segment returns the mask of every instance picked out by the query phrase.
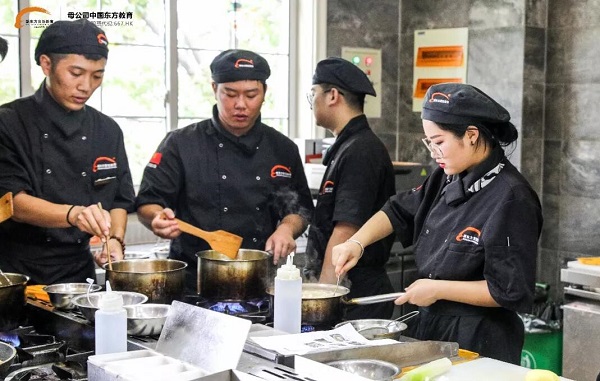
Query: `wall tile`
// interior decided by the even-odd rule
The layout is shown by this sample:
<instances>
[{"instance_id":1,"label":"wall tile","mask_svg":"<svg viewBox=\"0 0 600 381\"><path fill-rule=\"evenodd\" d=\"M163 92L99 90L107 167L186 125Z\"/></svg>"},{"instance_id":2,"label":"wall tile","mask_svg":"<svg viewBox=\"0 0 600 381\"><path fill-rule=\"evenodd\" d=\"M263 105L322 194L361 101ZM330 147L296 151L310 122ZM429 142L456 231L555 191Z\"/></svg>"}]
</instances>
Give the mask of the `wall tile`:
<instances>
[{"instance_id":1,"label":"wall tile","mask_svg":"<svg viewBox=\"0 0 600 381\"><path fill-rule=\"evenodd\" d=\"M469 21L469 17L470 1L442 0L401 0L401 6L400 16L401 20L401 33L410 32L419 29L436 29L445 28L468 27Z\"/></svg>"},{"instance_id":2,"label":"wall tile","mask_svg":"<svg viewBox=\"0 0 600 381\"><path fill-rule=\"evenodd\" d=\"M595 207L597 212L600 214L600 192L597 187L600 183L600 165L598 164L600 160L600 140L567 140L564 144L561 165L562 163L561 195L579 196L597 200L595 203L591 201L591 206ZM595 219L600 221L600 217Z\"/></svg>"},{"instance_id":3,"label":"wall tile","mask_svg":"<svg viewBox=\"0 0 600 381\"><path fill-rule=\"evenodd\" d=\"M563 131L573 118L574 111L571 109L575 107L572 101L570 90L570 87L563 85L547 83L545 96L544 137L547 140L558 140L562 139Z\"/></svg>"},{"instance_id":4,"label":"wall tile","mask_svg":"<svg viewBox=\"0 0 600 381\"><path fill-rule=\"evenodd\" d=\"M600 83L594 83L590 84L546 85L546 113L545 122L546 126L545 137L551 139L566 139L570 140L587 139L600 139L600 131L598 125L600 98Z\"/></svg>"},{"instance_id":5,"label":"wall tile","mask_svg":"<svg viewBox=\"0 0 600 381\"><path fill-rule=\"evenodd\" d=\"M529 182L535 191L540 195L542 194L542 172L540 171L543 161L543 141L540 139L521 139L521 164L520 171Z\"/></svg>"},{"instance_id":6,"label":"wall tile","mask_svg":"<svg viewBox=\"0 0 600 381\"><path fill-rule=\"evenodd\" d=\"M523 26L525 8L522 0L473 0L469 13L470 23L469 27L476 29L485 29L490 28L494 29L504 27Z\"/></svg>"},{"instance_id":7,"label":"wall tile","mask_svg":"<svg viewBox=\"0 0 600 381\"><path fill-rule=\"evenodd\" d=\"M523 103L522 107L523 113L520 132L523 138L543 138L544 116L544 99L545 85L536 83L526 83L523 84Z\"/></svg>"},{"instance_id":8,"label":"wall tile","mask_svg":"<svg viewBox=\"0 0 600 381\"><path fill-rule=\"evenodd\" d=\"M543 177L543 197L545 198L552 195L560 195L561 165L562 156L561 143L560 141L555 141L545 140L544 145Z\"/></svg>"},{"instance_id":9,"label":"wall tile","mask_svg":"<svg viewBox=\"0 0 600 381\"><path fill-rule=\"evenodd\" d=\"M544 220L542 230L542 234L540 239L541 247L558 249L560 238L559 232L560 212L560 197L555 195L544 194L542 202L542 211Z\"/></svg>"},{"instance_id":10,"label":"wall tile","mask_svg":"<svg viewBox=\"0 0 600 381\"><path fill-rule=\"evenodd\" d=\"M389 32L393 31L397 32L399 28L399 0L377 0L376 4L371 1L341 0L328 0L328 16L327 20L328 26L342 29L357 30L382 31Z\"/></svg>"},{"instance_id":11,"label":"wall tile","mask_svg":"<svg viewBox=\"0 0 600 381\"><path fill-rule=\"evenodd\" d=\"M526 0L525 9L525 25L529 27L546 28L547 24L547 18L548 0Z\"/></svg>"},{"instance_id":12,"label":"wall tile","mask_svg":"<svg viewBox=\"0 0 600 381\"><path fill-rule=\"evenodd\" d=\"M508 82L518 83L522 83L523 79L524 62L524 49L525 33L523 27L515 27L511 28L504 28L480 30L469 30L469 44L468 79L470 83L474 82L495 84L495 88L503 85Z\"/></svg>"},{"instance_id":13,"label":"wall tile","mask_svg":"<svg viewBox=\"0 0 600 381\"><path fill-rule=\"evenodd\" d=\"M583 28L568 28L558 29L550 27L548 31L547 76L548 83L600 83L600 70L598 70L598 63L600 60L600 49L598 49L598 36L600 33L600 25ZM596 17L600 19L600 13Z\"/></svg>"},{"instance_id":14,"label":"wall tile","mask_svg":"<svg viewBox=\"0 0 600 381\"><path fill-rule=\"evenodd\" d=\"M600 236L597 231L600 231L600 220L597 215L600 215L600 198L595 199L584 197L578 197L562 194L560 200L560 208L559 237L560 235L559 250L588 255L597 255L600 244Z\"/></svg>"},{"instance_id":15,"label":"wall tile","mask_svg":"<svg viewBox=\"0 0 600 381\"><path fill-rule=\"evenodd\" d=\"M600 1L594 0L549 0L548 13L548 26L552 28L571 28L596 26L600 25Z\"/></svg>"},{"instance_id":16,"label":"wall tile","mask_svg":"<svg viewBox=\"0 0 600 381\"><path fill-rule=\"evenodd\" d=\"M526 27L525 32L524 69L524 81L527 83L545 83L546 45L545 46L546 34L546 30L542 28L538 28Z\"/></svg>"},{"instance_id":17,"label":"wall tile","mask_svg":"<svg viewBox=\"0 0 600 381\"><path fill-rule=\"evenodd\" d=\"M563 286L560 280L560 272L558 271L560 260L558 250L542 249L538 250L537 273L536 280L539 282L545 283L549 285L549 291L551 300L561 300Z\"/></svg>"}]
</instances>

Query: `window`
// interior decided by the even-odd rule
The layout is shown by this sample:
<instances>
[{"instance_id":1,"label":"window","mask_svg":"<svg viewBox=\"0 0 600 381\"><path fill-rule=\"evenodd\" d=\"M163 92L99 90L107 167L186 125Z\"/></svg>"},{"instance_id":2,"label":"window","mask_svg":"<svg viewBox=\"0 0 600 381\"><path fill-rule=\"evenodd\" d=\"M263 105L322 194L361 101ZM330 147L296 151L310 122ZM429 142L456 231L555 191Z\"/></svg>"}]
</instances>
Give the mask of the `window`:
<instances>
[{"instance_id":1,"label":"window","mask_svg":"<svg viewBox=\"0 0 600 381\"><path fill-rule=\"evenodd\" d=\"M190 0L132 0L125 2L114 0L20 0L18 8L15 0L0 0L0 32L10 43L9 54L0 66L0 105L18 97L32 94L43 81L43 73L33 60L33 52L43 28L30 24L18 29L14 27L15 18L19 10L29 6L44 7L50 14L35 12L27 14L24 18L42 20L72 19L79 12L131 13L131 18L114 20L89 17L90 21L101 22L109 40L109 57L103 84L89 101L89 105L114 118L123 130L134 183L139 184L145 165L167 131L210 117L214 99L210 83L210 62L220 51L231 48L255 50L269 61L272 73L268 81L267 97L262 110L262 121L291 137L299 136L298 127L293 127L299 113L305 113L305 121L312 117L306 103L295 94L303 94L311 83L307 68L313 61L313 50L306 51L306 44L301 45L304 50L301 58L312 60L303 68L306 72L302 79L295 75L294 68L301 65L292 64L300 54L294 49L300 46L296 40L305 33L299 33L296 26L312 25L312 7L319 1L279 0L217 0L209 2ZM309 23L300 23L295 18L301 15L308 18ZM19 48L19 39L29 43L29 48ZM304 122L302 129L311 129L312 125ZM29 55L19 54L20 50L29 51ZM119 20L124 25L113 25ZM313 133L304 133L309 138Z\"/></svg>"}]
</instances>

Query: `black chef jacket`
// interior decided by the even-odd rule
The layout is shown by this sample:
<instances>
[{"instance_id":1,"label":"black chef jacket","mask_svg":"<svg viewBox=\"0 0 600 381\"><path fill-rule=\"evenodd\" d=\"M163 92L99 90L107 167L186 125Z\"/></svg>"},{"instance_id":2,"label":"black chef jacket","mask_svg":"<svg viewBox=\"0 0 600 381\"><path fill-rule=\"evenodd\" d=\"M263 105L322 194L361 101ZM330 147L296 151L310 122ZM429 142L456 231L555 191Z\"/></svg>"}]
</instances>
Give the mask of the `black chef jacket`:
<instances>
[{"instance_id":1,"label":"black chef jacket","mask_svg":"<svg viewBox=\"0 0 600 381\"><path fill-rule=\"evenodd\" d=\"M297 146L289 138L258 120L246 135L237 137L224 130L218 122L218 112L215 105L212 119L202 121L168 133L145 169L137 200L137 207L146 204L156 204L173 209L179 218L204 230L211 231L222 229L243 237L242 248L264 250L267 239L275 230L279 221L288 214L300 214L308 220L313 209L312 199ZM182 260L188 263L186 278L186 292L196 292L197 282L197 252L211 249L206 241L187 234L182 234L171 242L170 258Z\"/></svg>"},{"instance_id":2,"label":"black chef jacket","mask_svg":"<svg viewBox=\"0 0 600 381\"><path fill-rule=\"evenodd\" d=\"M79 111L67 112L49 95L44 82L34 95L16 100L0 107L0 194L25 192L30 195L58 204L92 205L101 201L105 209L121 208L131 212L134 205L134 192L121 129L111 118L88 106ZM84 282L87 277L94 277L94 265L89 246L90 235L75 228L44 228L9 220L0 225L0 266L1 270L26 274L31 277L30 284L49 284L67 282Z\"/></svg>"},{"instance_id":3,"label":"black chef jacket","mask_svg":"<svg viewBox=\"0 0 600 381\"><path fill-rule=\"evenodd\" d=\"M441 168L436 169L420 188L393 196L382 210L388 215L403 245L408 246L415 243L414 251L419 278L465 281L486 280L492 297L502 307L486 308L441 300L428 307L420 308L421 313L406 333L423 340L444 340L458 342L461 348L474 351L484 356L518 364L524 337L523 324L515 312L530 312L533 302L536 267L537 245L542 225L541 207L537 195L515 167L509 162L501 148L496 148L486 160L471 172L448 177ZM470 193L466 189L500 163L505 166L492 181L476 193Z\"/></svg>"},{"instance_id":4,"label":"black chef jacket","mask_svg":"<svg viewBox=\"0 0 600 381\"><path fill-rule=\"evenodd\" d=\"M344 128L326 154L323 163L327 167L320 186L317 203L309 233L307 247L307 255L310 261L306 271L317 277L321 270L326 248L336 223L341 222L349 223L360 227L374 214L378 211L395 191L395 181L393 167L386 147L370 128L365 115L361 115L352 119ZM348 276L351 283L349 298L394 292L384 267L389 258L390 252L394 237L390 236L366 247L364 254L355 268L349 271ZM378 318L390 318L394 307L392 303L381 303L376 305L362 306L355 306L346 309L345 319Z\"/></svg>"}]
</instances>

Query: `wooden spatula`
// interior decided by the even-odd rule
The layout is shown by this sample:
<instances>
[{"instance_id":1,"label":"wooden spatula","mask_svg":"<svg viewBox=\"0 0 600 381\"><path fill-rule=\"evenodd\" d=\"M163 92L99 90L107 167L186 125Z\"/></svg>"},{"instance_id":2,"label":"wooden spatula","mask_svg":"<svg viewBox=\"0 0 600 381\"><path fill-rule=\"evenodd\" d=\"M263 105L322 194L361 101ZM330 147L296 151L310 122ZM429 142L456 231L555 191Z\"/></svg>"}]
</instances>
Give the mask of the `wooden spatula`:
<instances>
[{"instance_id":1,"label":"wooden spatula","mask_svg":"<svg viewBox=\"0 0 600 381\"><path fill-rule=\"evenodd\" d=\"M12 217L13 215L13 203L12 192L9 192L0 198L0 223Z\"/></svg>"},{"instance_id":2,"label":"wooden spatula","mask_svg":"<svg viewBox=\"0 0 600 381\"><path fill-rule=\"evenodd\" d=\"M180 230L184 232L195 236L207 241L211 248L216 251L224 254L233 259L236 258L242 242L243 238L234 234L223 230L219 230L210 232L203 230L181 220L176 218Z\"/></svg>"}]
</instances>

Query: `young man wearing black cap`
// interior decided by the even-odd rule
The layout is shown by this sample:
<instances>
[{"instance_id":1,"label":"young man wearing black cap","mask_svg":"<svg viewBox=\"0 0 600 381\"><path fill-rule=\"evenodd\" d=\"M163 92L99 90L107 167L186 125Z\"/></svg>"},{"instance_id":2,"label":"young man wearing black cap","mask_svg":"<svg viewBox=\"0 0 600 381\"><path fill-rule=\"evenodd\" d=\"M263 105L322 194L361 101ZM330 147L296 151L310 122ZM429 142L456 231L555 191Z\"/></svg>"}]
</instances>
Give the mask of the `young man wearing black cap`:
<instances>
[{"instance_id":1,"label":"young man wearing black cap","mask_svg":"<svg viewBox=\"0 0 600 381\"><path fill-rule=\"evenodd\" d=\"M133 211L134 193L121 129L111 118L86 105L87 101L101 84L108 55L108 42L103 31L86 19L75 21L56 21L43 31L35 50L35 62L41 66L46 78L34 95L16 100L0 107L0 194L11 191L14 195L14 217L0 225L0 268L4 271L20 273L30 276L32 284L48 284L70 282L85 282L86 278L95 278L94 260L91 254L89 241L94 234L110 241L111 254L116 260L123 257L123 242L128 211ZM106 252L95 258L99 265L107 261Z\"/></svg>"},{"instance_id":2,"label":"young man wearing black cap","mask_svg":"<svg viewBox=\"0 0 600 381\"><path fill-rule=\"evenodd\" d=\"M363 110L365 94L376 96L375 91L367 76L355 65L341 58L331 57L317 63L309 100L318 125L332 132L337 139L324 156L323 163L327 167L321 183L315 211L308 238L307 255L310 260L307 270L308 274L318 276L321 283L337 283L330 252L334 246L347 241L395 192L395 181L392 163L386 147L370 128ZM360 249L364 253L356 268L348 273L351 298L389 293L394 291L384 267L389 257L393 240L391 236ZM393 315L393 303L380 303L366 306L353 306L346 309L346 319L380 318L387 319ZM358 247L361 243L350 241Z\"/></svg>"},{"instance_id":3,"label":"young man wearing black cap","mask_svg":"<svg viewBox=\"0 0 600 381\"><path fill-rule=\"evenodd\" d=\"M410 303L419 306L420 315L409 324L406 334L421 340L437 340L457 342L461 348L476 352L483 356L519 364L524 338L524 326L516 312L528 313L532 307L534 297L537 245L542 226L541 206L538 197L529 184L507 158L503 148L516 141L518 135L507 110L477 88L466 84L444 83L430 87L424 100L422 115L425 137L424 142L439 166L419 188L396 195L351 238L366 245L395 232L404 246L413 244L419 279L405 289L405 294L396 300L396 304ZM333 262L336 266L336 273L343 273L355 265L360 253L353 243L346 243L333 248Z\"/></svg>"},{"instance_id":4,"label":"young man wearing black cap","mask_svg":"<svg viewBox=\"0 0 600 381\"><path fill-rule=\"evenodd\" d=\"M305 230L313 209L313 204L297 146L287 137L261 122L260 110L264 101L270 69L266 60L256 53L245 50L226 50L215 57L210 66L216 103L212 111L213 117L169 133L160 144L145 170L137 199L138 215L143 223L157 235L171 240L170 257L188 262L186 277L186 293L197 293L197 252L210 249L207 241L185 234L181 235L175 216L204 230L211 231L223 229L243 237L242 248L273 251L275 262L296 249L295 239Z\"/></svg>"}]
</instances>

